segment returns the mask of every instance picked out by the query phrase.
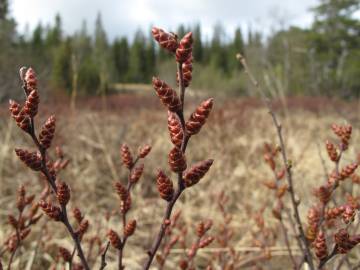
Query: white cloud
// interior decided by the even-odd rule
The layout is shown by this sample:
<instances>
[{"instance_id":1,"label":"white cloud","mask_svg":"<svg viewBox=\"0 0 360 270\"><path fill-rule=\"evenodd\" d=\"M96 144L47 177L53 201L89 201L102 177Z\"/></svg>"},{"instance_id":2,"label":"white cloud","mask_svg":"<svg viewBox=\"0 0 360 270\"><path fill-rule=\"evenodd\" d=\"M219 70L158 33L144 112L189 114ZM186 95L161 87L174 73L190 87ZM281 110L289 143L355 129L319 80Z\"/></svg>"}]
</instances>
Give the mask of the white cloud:
<instances>
[{"instance_id":1,"label":"white cloud","mask_svg":"<svg viewBox=\"0 0 360 270\"><path fill-rule=\"evenodd\" d=\"M293 24L303 26L310 25L312 17L308 10L311 6L316 5L317 0L251 0L223 0L219 1L193 0L172 1L160 0L30 0L12 0L11 5L12 13L19 25L21 31L27 23L32 30L40 20L44 25L52 23L57 12L61 14L65 31L71 33L80 28L82 21L87 20L90 31L92 30L97 13L101 12L105 28L111 38L122 35L130 36L140 27L147 31L151 24L174 30L181 23L186 25L200 23L206 35L211 35L213 25L219 22L223 24L227 33L232 33L236 26L241 26L245 28L250 24L252 28L268 31L272 28L279 27L282 22L286 25Z\"/></svg>"}]
</instances>

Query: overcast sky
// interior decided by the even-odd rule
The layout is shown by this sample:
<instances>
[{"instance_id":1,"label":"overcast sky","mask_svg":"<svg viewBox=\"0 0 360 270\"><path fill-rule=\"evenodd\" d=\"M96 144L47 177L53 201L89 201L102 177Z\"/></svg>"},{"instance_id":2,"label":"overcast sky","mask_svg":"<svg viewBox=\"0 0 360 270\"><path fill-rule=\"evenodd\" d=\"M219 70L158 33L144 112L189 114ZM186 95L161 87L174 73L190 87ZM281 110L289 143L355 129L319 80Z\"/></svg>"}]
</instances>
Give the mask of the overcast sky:
<instances>
[{"instance_id":1,"label":"overcast sky","mask_svg":"<svg viewBox=\"0 0 360 270\"><path fill-rule=\"evenodd\" d=\"M205 37L210 37L213 26L221 21L229 37L237 26L241 26L245 32L248 28L264 30L269 33L273 29L278 29L284 26L292 25L307 26L311 24L312 16L308 9L317 4L318 0L214 0L208 1L202 0L84 0L10 0L10 9L17 22L20 31L24 31L27 24L31 31L40 21L45 25L53 22L55 14L59 12L62 17L63 27L66 33L71 33L80 28L83 20L87 20L88 30L92 31L97 12L101 12L104 26L110 38L126 35L131 37L137 28L148 29L152 24L167 29L175 30L180 23L191 25L195 23L200 23Z\"/></svg>"}]
</instances>

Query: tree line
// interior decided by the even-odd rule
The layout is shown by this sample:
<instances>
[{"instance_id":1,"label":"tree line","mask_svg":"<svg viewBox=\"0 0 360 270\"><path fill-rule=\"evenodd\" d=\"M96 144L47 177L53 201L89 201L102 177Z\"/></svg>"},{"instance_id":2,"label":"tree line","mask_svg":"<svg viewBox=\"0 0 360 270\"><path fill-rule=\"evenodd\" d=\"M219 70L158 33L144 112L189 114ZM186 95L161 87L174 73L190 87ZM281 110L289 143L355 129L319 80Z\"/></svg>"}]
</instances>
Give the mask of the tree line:
<instances>
[{"instance_id":1,"label":"tree line","mask_svg":"<svg viewBox=\"0 0 360 270\"><path fill-rule=\"evenodd\" d=\"M230 38L226 37L224 27L220 24L215 25L211 40L204 40L200 24L189 26L180 25L174 32L181 38L188 30L194 33L194 71L196 75L192 87L199 89L206 89L228 94L253 94L252 88L247 83L240 65L234 55L239 52L245 55L252 67L270 91L277 94L292 95L304 94L309 95L336 95L346 97L358 96L360 88L360 19L354 15L359 9L359 0L322 0L312 10L315 22L307 29L294 26L275 31L265 37L262 32L249 30L245 35L239 26ZM115 82L130 83L150 83L153 73L160 73L165 79L174 75L166 73L171 62L170 55L156 48L149 29L145 31L139 29L131 40L125 36L109 40L102 22L101 13L96 17L94 33L88 33L86 21L74 35L66 35L62 27L62 20L59 14L54 18L53 24L46 26L40 24L28 35L16 31L16 22L9 14L9 6L7 0L0 0L0 100L7 98L17 82L13 78L14 71L24 63L35 67L46 82L45 88L71 94L74 90L81 95L106 94Z\"/></svg>"}]
</instances>

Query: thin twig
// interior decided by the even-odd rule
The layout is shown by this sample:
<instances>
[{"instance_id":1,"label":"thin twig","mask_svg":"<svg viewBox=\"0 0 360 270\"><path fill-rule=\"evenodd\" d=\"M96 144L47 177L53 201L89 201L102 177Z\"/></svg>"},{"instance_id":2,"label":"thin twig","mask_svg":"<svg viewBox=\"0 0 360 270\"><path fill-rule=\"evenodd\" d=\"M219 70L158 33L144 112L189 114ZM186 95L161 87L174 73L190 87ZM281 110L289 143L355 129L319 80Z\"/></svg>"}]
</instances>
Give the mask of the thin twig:
<instances>
[{"instance_id":1,"label":"thin twig","mask_svg":"<svg viewBox=\"0 0 360 270\"><path fill-rule=\"evenodd\" d=\"M244 57L238 53L237 58L243 66L246 73L250 79L252 83L256 88L259 92L263 98L264 103L268 109L269 113L270 114L274 125L276 129L281 149L282 157L284 165L286 169L286 175L288 184L288 188L290 195L296 223L299 232L299 236L304 245L304 255L309 266L311 270L315 270L309 244L305 235L300 216L298 208L298 202L295 197L294 185L293 184L291 165L287 157L285 145L282 133L282 127L279 123L275 113L271 106L270 102L261 89L259 84L251 72Z\"/></svg>"},{"instance_id":2,"label":"thin twig","mask_svg":"<svg viewBox=\"0 0 360 270\"><path fill-rule=\"evenodd\" d=\"M45 176L54 193L57 194L57 188L55 183L56 177L51 176L48 170L47 165L47 156L46 149L40 144L38 139L35 133L35 122L33 116L30 119L30 128L29 132L28 132L39 151L41 156L41 171ZM61 205L61 209L62 215L61 221L67 229L74 242L79 256L83 266L84 266L85 270L91 270L86 259L81 245L80 240L74 230L68 219L66 207L67 206ZM25 93L26 99L27 97L26 85L25 81L23 88Z\"/></svg>"},{"instance_id":3,"label":"thin twig","mask_svg":"<svg viewBox=\"0 0 360 270\"><path fill-rule=\"evenodd\" d=\"M200 253L230 253L234 251L241 253L259 252L263 251L263 248L259 247L249 246L236 246L232 248L233 249L218 247L209 247L203 248L198 251ZM285 246L271 246L266 248L271 252L271 254L275 253L279 253L284 254L288 252L287 247ZM186 253L191 249L178 248L174 248L170 250L170 254L179 254ZM291 249L293 253L294 254L298 255L302 253L300 249L296 246L290 246Z\"/></svg>"},{"instance_id":4,"label":"thin twig","mask_svg":"<svg viewBox=\"0 0 360 270\"><path fill-rule=\"evenodd\" d=\"M19 248L21 244L21 238L19 229L18 224L15 229L16 232L16 236L17 240L15 248L10 257L8 264L8 270L11 270L11 268L15 254ZM19 225L22 218L22 214L23 210L19 210L18 219L17 218L17 222Z\"/></svg>"},{"instance_id":5,"label":"thin twig","mask_svg":"<svg viewBox=\"0 0 360 270\"><path fill-rule=\"evenodd\" d=\"M348 257L348 254L345 254L341 259L338 264L336 268L336 270L341 270L342 265L346 262L347 265L350 270L351 266L352 266Z\"/></svg>"},{"instance_id":6,"label":"thin twig","mask_svg":"<svg viewBox=\"0 0 360 270\"><path fill-rule=\"evenodd\" d=\"M166 220L170 219L173 208L177 200L180 196L183 190L184 189L178 189L174 195L172 200L168 203L160 228L159 232L150 251L148 253L148 258L143 269L146 270L150 268L153 259L158 249L165 234L165 231L167 227L166 222Z\"/></svg>"},{"instance_id":7,"label":"thin twig","mask_svg":"<svg viewBox=\"0 0 360 270\"><path fill-rule=\"evenodd\" d=\"M173 208L176 202L184 190L185 188L183 181L182 173L180 172L178 175L178 187L171 201L167 205L165 213L161 224L160 229L153 243L151 250L148 251L148 257L143 268L144 270L148 270L150 267L156 253L158 249L165 234L165 231L168 225L166 221L170 219ZM188 141L190 137L186 133L185 126L185 122L183 112L185 91L182 67L182 63L178 63L177 67L179 76L179 88L181 104L181 111L177 113L178 118L179 118L182 130L184 135L181 147L182 152L185 153Z\"/></svg>"},{"instance_id":8,"label":"thin twig","mask_svg":"<svg viewBox=\"0 0 360 270\"><path fill-rule=\"evenodd\" d=\"M286 246L291 260L294 268L295 270L299 267L297 267L297 263L292 253L290 246L287 229L283 221L281 216L280 215L279 223L280 221L281 228L283 233ZM275 170L271 170L273 171L275 183L276 189L278 189L279 185L279 180L277 174ZM281 198L279 198L278 201L281 202ZM281 215L281 213L279 214Z\"/></svg>"},{"instance_id":9,"label":"thin twig","mask_svg":"<svg viewBox=\"0 0 360 270\"><path fill-rule=\"evenodd\" d=\"M101 255L101 264L99 270L101 270L105 269L106 265L107 267L106 259L106 255L108 250L110 246L110 241L108 241L105 248L103 253Z\"/></svg>"},{"instance_id":10,"label":"thin twig","mask_svg":"<svg viewBox=\"0 0 360 270\"><path fill-rule=\"evenodd\" d=\"M323 202L321 208L321 213L320 218L318 224L318 228L320 228L322 224L325 219L325 210L328 203L329 202ZM339 168L340 164L341 157L342 157L343 150L341 148L337 161L335 162L335 166L336 178L338 179L340 176ZM330 194L331 194L336 190L339 185L338 181L337 179L332 185L330 190Z\"/></svg>"},{"instance_id":11,"label":"thin twig","mask_svg":"<svg viewBox=\"0 0 360 270\"><path fill-rule=\"evenodd\" d=\"M73 260L75 255L76 249L76 247L74 247L72 253L71 252L71 257L69 263L69 270L71 270L73 266Z\"/></svg>"},{"instance_id":12,"label":"thin twig","mask_svg":"<svg viewBox=\"0 0 360 270\"><path fill-rule=\"evenodd\" d=\"M290 258L293 264L294 269L296 270L297 268L297 263L294 257L293 256L290 246L290 242L289 242L287 229L283 221L281 216L280 215L279 223L280 221L281 228L284 236L285 244L286 244L289 255ZM274 175L276 189L278 189L279 185L279 180L277 174L275 170L272 170ZM277 200L282 203L281 201L281 197ZM281 213L279 214L281 215Z\"/></svg>"},{"instance_id":13,"label":"thin twig","mask_svg":"<svg viewBox=\"0 0 360 270\"><path fill-rule=\"evenodd\" d=\"M285 243L289 254L289 256L293 264L294 269L296 270L297 268L297 263L292 253L292 251L290 247L290 243L288 237L287 229L282 219L281 218L280 222L284 236Z\"/></svg>"},{"instance_id":14,"label":"thin twig","mask_svg":"<svg viewBox=\"0 0 360 270\"><path fill-rule=\"evenodd\" d=\"M321 162L324 173L324 176L326 182L328 178L328 170L324 159L321 153L320 146L319 142L318 141L316 142L318 153L318 155Z\"/></svg>"},{"instance_id":15,"label":"thin twig","mask_svg":"<svg viewBox=\"0 0 360 270\"><path fill-rule=\"evenodd\" d=\"M278 122L277 118L269 103L268 104L269 112L273 120L273 122L276 128L280 144L282 155L284 165L286 168L286 174L289 187L288 187L291 199L294 212L294 216L302 242L304 243L304 248L306 260L310 267L310 269L314 269L313 261L310 249L302 224L298 208L298 202L295 197L294 185L293 184L291 165L287 157L284 140L282 134L282 126Z\"/></svg>"},{"instance_id":16,"label":"thin twig","mask_svg":"<svg viewBox=\"0 0 360 270\"><path fill-rule=\"evenodd\" d=\"M319 262L318 269L321 270L328 261L334 257L337 253L337 245L335 244L333 248L331 253L324 259L323 259Z\"/></svg>"},{"instance_id":17,"label":"thin twig","mask_svg":"<svg viewBox=\"0 0 360 270\"><path fill-rule=\"evenodd\" d=\"M346 262L350 270L351 265L348 257L348 254L345 254L343 258L340 261L336 269L336 270L340 270L342 265L343 265L344 262ZM353 228L353 233L356 233L360 227L360 222L358 219L358 221L354 229ZM358 268L360 268L360 264L359 263Z\"/></svg>"},{"instance_id":18,"label":"thin twig","mask_svg":"<svg viewBox=\"0 0 360 270\"><path fill-rule=\"evenodd\" d=\"M127 239L127 236L125 236L125 229L127 220L126 217L128 211L124 211L126 212L122 213L123 233L123 237L121 246L119 250L118 251L118 269L121 270L125 268L123 265L122 261L123 259L123 254ZM128 196L130 196L130 194L131 190L134 185L130 178L133 170L140 158L138 155L130 167L129 170L128 176L127 191Z\"/></svg>"}]
</instances>

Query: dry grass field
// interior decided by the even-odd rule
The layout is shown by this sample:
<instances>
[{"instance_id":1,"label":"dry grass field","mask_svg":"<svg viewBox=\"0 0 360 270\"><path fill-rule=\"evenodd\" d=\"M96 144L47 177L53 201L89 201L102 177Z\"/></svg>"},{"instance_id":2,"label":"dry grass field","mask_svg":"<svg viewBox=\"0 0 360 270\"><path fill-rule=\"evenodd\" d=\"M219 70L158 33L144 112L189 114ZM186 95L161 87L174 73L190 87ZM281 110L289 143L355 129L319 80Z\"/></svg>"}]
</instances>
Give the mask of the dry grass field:
<instances>
[{"instance_id":1,"label":"dry grass field","mask_svg":"<svg viewBox=\"0 0 360 270\"><path fill-rule=\"evenodd\" d=\"M133 151L146 143L151 144L153 148L145 162L144 176L134 189L132 209L128 216L136 218L138 225L136 233L129 241L124 254L125 269L140 269L157 230L166 204L156 193L155 174L157 168L162 168L175 179L168 168L167 155L172 146L169 140L166 113L155 95L151 94L128 94L111 96L104 100L93 98L79 101L74 112L66 103L56 101L41 104L39 116L47 116L54 112L57 118L57 129L54 144L62 146L66 156L70 159L70 165L58 176L70 185L72 192L71 207L79 206L90 221L91 227L85 238L85 250L94 236L99 236L103 246L108 228L121 228L120 216L116 214L106 221L105 216L119 209L119 201L111 184L116 180L126 181L127 172L121 163L119 148L125 141ZM220 98L215 100L215 107L204 129L190 141L186 159L191 163L210 157L215 160L210 172L195 186L184 193L174 208L182 210L181 219L188 227L189 235L193 234L194 225L201 220L212 219L214 224L209 234L216 234L223 220L216 203L216 196L223 190L229 197L229 212L233 217L231 224L235 234L230 243L240 255L240 260L259 255L253 240L256 224L251 216L265 206L273 203L269 190L261 183L271 177L271 172L263 160L263 142L278 144L276 131L266 110L258 100L237 98L230 100ZM328 159L324 143L326 139L334 137L330 128L331 124L350 122L353 126L352 145L344 157L344 162L352 161L359 151L360 127L360 108L356 102L349 103L321 98L292 98L275 104L275 109L282 124L288 153L293 165L296 194L301 200L300 209L303 220L306 221L306 212L315 199L311 194L313 188L325 180L325 170L330 170L332 165ZM4 241L10 229L7 220L8 213L15 213L16 191L19 185L24 183L29 194L38 194L42 189L42 181L37 174L27 169L14 154L14 147L32 148L31 142L15 125L7 112L7 104L1 104L0 116L0 243ZM72 249L73 244L62 226L43 217L26 240L14 262L13 269L47 269L56 261L57 244ZM271 250L272 260L250 266L265 269L288 269L290 265L280 233ZM203 269L218 250L219 245L216 241L207 248L200 251L196 259L197 269ZM183 252L182 248L175 248L169 256L164 269L176 269L178 261ZM276 231L279 227L268 208L264 212L266 226ZM108 269L116 269L114 262L116 255L111 249L108 254ZM198 96L188 99L187 108L192 108L201 100ZM97 266L100 261L95 245L92 260ZM153 269L158 269L155 261ZM345 184L341 193L347 189ZM357 253L356 248L351 254Z\"/></svg>"}]
</instances>

